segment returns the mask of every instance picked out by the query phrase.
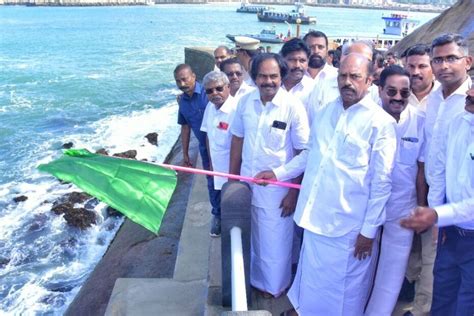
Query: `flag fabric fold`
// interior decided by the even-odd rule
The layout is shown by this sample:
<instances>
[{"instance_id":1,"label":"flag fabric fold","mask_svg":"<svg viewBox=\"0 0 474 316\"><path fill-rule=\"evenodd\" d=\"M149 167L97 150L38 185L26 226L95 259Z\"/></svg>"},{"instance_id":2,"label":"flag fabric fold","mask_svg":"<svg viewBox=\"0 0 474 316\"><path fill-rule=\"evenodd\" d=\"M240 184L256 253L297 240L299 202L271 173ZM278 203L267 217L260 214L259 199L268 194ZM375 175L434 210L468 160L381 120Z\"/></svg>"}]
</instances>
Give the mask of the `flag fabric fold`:
<instances>
[{"instance_id":1,"label":"flag fabric fold","mask_svg":"<svg viewBox=\"0 0 474 316\"><path fill-rule=\"evenodd\" d=\"M105 156L92 153L85 149L71 149L65 151L63 156L58 159L47 164L40 165L37 169L47 172L64 181L73 183L87 193L121 212L131 220L156 234L160 228L161 222L177 183L177 179L175 171L152 164L134 160Z\"/></svg>"}]
</instances>

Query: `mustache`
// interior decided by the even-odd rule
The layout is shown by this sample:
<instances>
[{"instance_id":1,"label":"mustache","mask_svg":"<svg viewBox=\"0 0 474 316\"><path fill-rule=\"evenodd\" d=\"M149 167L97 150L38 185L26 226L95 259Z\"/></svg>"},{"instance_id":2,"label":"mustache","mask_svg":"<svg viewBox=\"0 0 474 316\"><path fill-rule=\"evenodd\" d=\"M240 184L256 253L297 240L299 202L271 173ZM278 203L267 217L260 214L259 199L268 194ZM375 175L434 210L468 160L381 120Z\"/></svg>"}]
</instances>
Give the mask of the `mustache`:
<instances>
[{"instance_id":1,"label":"mustache","mask_svg":"<svg viewBox=\"0 0 474 316\"><path fill-rule=\"evenodd\" d=\"M394 105L396 104L400 105L404 105L404 101L403 100L399 100L391 99L389 103Z\"/></svg>"},{"instance_id":2,"label":"mustache","mask_svg":"<svg viewBox=\"0 0 474 316\"><path fill-rule=\"evenodd\" d=\"M262 83L261 88L274 88L277 86L273 84L263 84Z\"/></svg>"},{"instance_id":3,"label":"mustache","mask_svg":"<svg viewBox=\"0 0 474 316\"><path fill-rule=\"evenodd\" d=\"M289 70L291 71L290 72L294 73L295 72L305 73L304 72L304 70L300 68L293 68Z\"/></svg>"},{"instance_id":4,"label":"mustache","mask_svg":"<svg viewBox=\"0 0 474 316\"><path fill-rule=\"evenodd\" d=\"M354 93L356 92L355 89L350 86L346 85L345 87L344 85L341 89L341 91L345 91L343 90L354 92Z\"/></svg>"},{"instance_id":5,"label":"mustache","mask_svg":"<svg viewBox=\"0 0 474 316\"><path fill-rule=\"evenodd\" d=\"M187 90L190 88L187 86L179 86L178 88L181 90Z\"/></svg>"},{"instance_id":6,"label":"mustache","mask_svg":"<svg viewBox=\"0 0 474 316\"><path fill-rule=\"evenodd\" d=\"M321 68L325 63L325 58L322 57L316 54L312 54L309 59L308 66L312 68Z\"/></svg>"},{"instance_id":7,"label":"mustache","mask_svg":"<svg viewBox=\"0 0 474 316\"><path fill-rule=\"evenodd\" d=\"M411 79L416 79L423 80L423 77L418 75L413 75L412 74Z\"/></svg>"}]
</instances>

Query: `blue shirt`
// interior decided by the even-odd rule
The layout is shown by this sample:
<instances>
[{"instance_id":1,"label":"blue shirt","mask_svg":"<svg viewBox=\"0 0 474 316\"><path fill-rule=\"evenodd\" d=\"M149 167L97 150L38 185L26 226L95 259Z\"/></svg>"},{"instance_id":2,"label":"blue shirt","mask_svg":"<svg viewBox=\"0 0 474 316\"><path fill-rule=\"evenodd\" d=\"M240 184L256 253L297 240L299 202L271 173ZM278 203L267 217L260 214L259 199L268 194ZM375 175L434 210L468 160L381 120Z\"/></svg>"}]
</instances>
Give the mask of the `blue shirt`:
<instances>
[{"instance_id":1,"label":"blue shirt","mask_svg":"<svg viewBox=\"0 0 474 316\"><path fill-rule=\"evenodd\" d=\"M179 101L178 120L178 124L183 125L189 125L200 144L200 147L206 147L206 133L200 130L202 124L203 116L206 107L208 103L208 99L203 86L198 82L196 82L193 94L191 97L185 93L183 93Z\"/></svg>"}]
</instances>

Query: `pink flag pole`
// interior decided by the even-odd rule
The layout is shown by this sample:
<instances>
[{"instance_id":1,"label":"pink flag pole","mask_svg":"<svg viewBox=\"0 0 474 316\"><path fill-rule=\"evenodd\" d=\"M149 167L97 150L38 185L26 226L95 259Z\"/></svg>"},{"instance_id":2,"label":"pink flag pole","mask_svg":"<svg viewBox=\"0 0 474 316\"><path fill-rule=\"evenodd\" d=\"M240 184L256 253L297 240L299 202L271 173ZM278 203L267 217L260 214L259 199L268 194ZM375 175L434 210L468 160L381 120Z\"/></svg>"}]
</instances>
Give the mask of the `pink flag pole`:
<instances>
[{"instance_id":1,"label":"pink flag pole","mask_svg":"<svg viewBox=\"0 0 474 316\"><path fill-rule=\"evenodd\" d=\"M165 164L157 164L160 166L177 171L185 172L189 173L205 175L225 177L225 178L245 181L252 182L258 184L264 185L268 184L297 189L301 189L301 185L288 182L286 182L271 180L256 179L252 177L231 174L213 171L193 168L173 165Z\"/></svg>"}]
</instances>

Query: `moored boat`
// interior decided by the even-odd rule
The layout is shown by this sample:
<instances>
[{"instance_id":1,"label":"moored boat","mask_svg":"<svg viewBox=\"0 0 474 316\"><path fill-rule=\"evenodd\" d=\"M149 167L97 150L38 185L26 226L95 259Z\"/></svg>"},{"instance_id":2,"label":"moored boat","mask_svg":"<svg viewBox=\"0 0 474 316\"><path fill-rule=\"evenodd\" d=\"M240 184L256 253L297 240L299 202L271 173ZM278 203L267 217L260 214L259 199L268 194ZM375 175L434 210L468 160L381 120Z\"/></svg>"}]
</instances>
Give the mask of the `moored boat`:
<instances>
[{"instance_id":1,"label":"moored boat","mask_svg":"<svg viewBox=\"0 0 474 316\"><path fill-rule=\"evenodd\" d=\"M262 22L282 23L299 24L316 24L316 18L311 16L307 16L304 11L304 5L298 2L297 2L294 9L290 12L279 12L271 10L267 10L257 13L258 20Z\"/></svg>"},{"instance_id":2,"label":"moored boat","mask_svg":"<svg viewBox=\"0 0 474 316\"><path fill-rule=\"evenodd\" d=\"M238 36L244 36L249 37L260 40L260 42L265 43L272 43L276 44L285 42L285 38L280 34L279 36L276 32L274 28L270 29L264 29L258 34L238 34L236 35L228 34L225 36L231 40L231 41L235 42L235 37Z\"/></svg>"}]
</instances>

